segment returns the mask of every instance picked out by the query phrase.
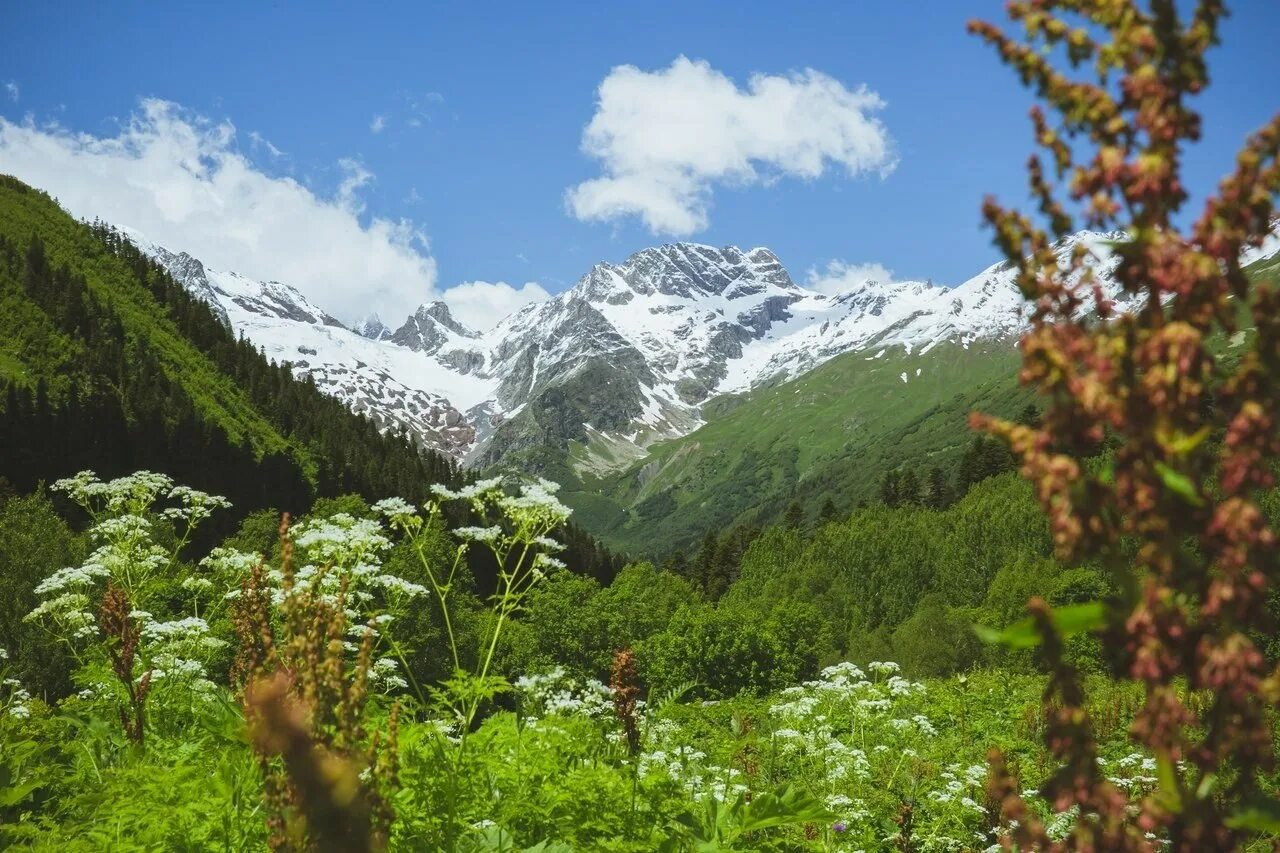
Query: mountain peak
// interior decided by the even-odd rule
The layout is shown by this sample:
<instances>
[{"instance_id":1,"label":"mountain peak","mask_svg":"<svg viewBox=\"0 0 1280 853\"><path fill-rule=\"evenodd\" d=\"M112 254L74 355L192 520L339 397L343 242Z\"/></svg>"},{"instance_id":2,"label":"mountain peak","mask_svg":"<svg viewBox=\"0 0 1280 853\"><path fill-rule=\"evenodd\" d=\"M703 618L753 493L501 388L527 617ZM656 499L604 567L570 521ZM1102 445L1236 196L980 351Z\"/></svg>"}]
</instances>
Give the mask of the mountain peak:
<instances>
[{"instance_id":1,"label":"mountain peak","mask_svg":"<svg viewBox=\"0 0 1280 853\"><path fill-rule=\"evenodd\" d=\"M461 336L474 338L479 336L477 332L462 324L454 318L447 304L439 299L429 303L425 303L418 308L414 314L415 318L423 319L428 318L436 321L451 331Z\"/></svg>"},{"instance_id":2,"label":"mountain peak","mask_svg":"<svg viewBox=\"0 0 1280 853\"><path fill-rule=\"evenodd\" d=\"M357 333L372 340L382 340L391 337L391 331L382 321L376 312L371 312L353 328Z\"/></svg>"},{"instance_id":3,"label":"mountain peak","mask_svg":"<svg viewBox=\"0 0 1280 853\"><path fill-rule=\"evenodd\" d=\"M458 322L453 316L446 303L438 300L420 305L401 327L390 336L391 341L414 350L434 355L456 338L475 339L479 337L478 333Z\"/></svg>"},{"instance_id":4,"label":"mountain peak","mask_svg":"<svg viewBox=\"0 0 1280 853\"><path fill-rule=\"evenodd\" d=\"M770 287L800 293L776 255L766 248L758 247L746 252L733 244L720 248L692 242L675 242L639 250L620 264L600 263L574 288L590 301L628 301L626 291L641 295L660 295L695 301L708 297L724 295L734 298L743 293L757 293Z\"/></svg>"}]
</instances>

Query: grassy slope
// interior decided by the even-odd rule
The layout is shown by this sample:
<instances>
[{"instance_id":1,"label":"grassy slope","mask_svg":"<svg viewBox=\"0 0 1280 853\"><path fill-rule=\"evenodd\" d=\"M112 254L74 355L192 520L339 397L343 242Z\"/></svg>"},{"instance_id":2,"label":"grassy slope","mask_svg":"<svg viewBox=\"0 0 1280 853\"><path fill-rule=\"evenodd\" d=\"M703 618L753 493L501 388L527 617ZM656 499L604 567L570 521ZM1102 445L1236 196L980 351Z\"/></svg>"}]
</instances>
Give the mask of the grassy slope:
<instances>
[{"instance_id":1,"label":"grassy slope","mask_svg":"<svg viewBox=\"0 0 1280 853\"><path fill-rule=\"evenodd\" d=\"M0 233L19 247L26 247L34 233L41 235L51 267L65 266L82 276L100 301L111 304L121 320L131 344L143 343L160 358L168 377L186 390L203 419L221 426L234 442L248 442L258 453L281 450L290 444L253 406L245 394L181 333L149 292L138 283L124 263L106 250L82 223L77 222L45 194L0 181ZM0 377L32 383L44 377L55 395L82 368L77 356L82 346L56 331L43 313L23 296L19 282L0 280ZM303 450L293 448L300 461L305 461Z\"/></svg>"},{"instance_id":2,"label":"grassy slope","mask_svg":"<svg viewBox=\"0 0 1280 853\"><path fill-rule=\"evenodd\" d=\"M1014 381L1018 356L1011 342L970 347L946 344L922 354L891 349L878 358L860 353L842 355L792 382L760 390L734 401L716 401L710 422L688 436L652 447L649 456L617 475L582 484L582 489L566 495L579 511L581 521L604 539L638 553L654 553L693 542L706 531L739 522L769 521L795 496L813 507L827 496L846 507L875 493L881 473L905 462L948 465L971 438L965 425L968 412L976 408L1011 416L1031 398Z\"/></svg>"}]
</instances>

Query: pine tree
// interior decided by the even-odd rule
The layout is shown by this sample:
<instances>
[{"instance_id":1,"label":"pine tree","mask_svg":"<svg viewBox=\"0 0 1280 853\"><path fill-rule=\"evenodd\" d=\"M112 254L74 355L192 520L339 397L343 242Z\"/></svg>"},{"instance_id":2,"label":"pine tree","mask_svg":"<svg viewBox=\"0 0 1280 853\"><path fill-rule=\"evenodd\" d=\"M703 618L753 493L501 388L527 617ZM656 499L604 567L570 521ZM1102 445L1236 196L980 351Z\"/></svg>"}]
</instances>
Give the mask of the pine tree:
<instances>
[{"instance_id":1,"label":"pine tree","mask_svg":"<svg viewBox=\"0 0 1280 853\"><path fill-rule=\"evenodd\" d=\"M789 528L795 530L803 526L805 517L804 511L802 506L798 500L793 499L788 506L784 518L784 524Z\"/></svg>"},{"instance_id":2,"label":"pine tree","mask_svg":"<svg viewBox=\"0 0 1280 853\"><path fill-rule=\"evenodd\" d=\"M886 471L882 478L880 486L880 501L889 507L895 507L900 504L899 475L897 471Z\"/></svg>"},{"instance_id":3,"label":"pine tree","mask_svg":"<svg viewBox=\"0 0 1280 853\"><path fill-rule=\"evenodd\" d=\"M818 517L821 524L825 524L830 523L836 520L838 516L838 511L834 502L830 496L827 496L820 509Z\"/></svg>"},{"instance_id":4,"label":"pine tree","mask_svg":"<svg viewBox=\"0 0 1280 853\"><path fill-rule=\"evenodd\" d=\"M982 476L979 470L979 461L982 455L984 440L983 436L975 436L965 450L957 467L955 478L955 494L957 498L963 496Z\"/></svg>"},{"instance_id":5,"label":"pine tree","mask_svg":"<svg viewBox=\"0 0 1280 853\"><path fill-rule=\"evenodd\" d=\"M900 505L917 505L921 503L921 489L919 480L913 468L908 468L901 476L898 487L898 501Z\"/></svg>"},{"instance_id":6,"label":"pine tree","mask_svg":"<svg viewBox=\"0 0 1280 853\"><path fill-rule=\"evenodd\" d=\"M661 566L662 570L681 576L687 576L688 570L688 559L682 549L678 549L666 557Z\"/></svg>"},{"instance_id":7,"label":"pine tree","mask_svg":"<svg viewBox=\"0 0 1280 853\"><path fill-rule=\"evenodd\" d=\"M716 534L712 531L707 531L694 561L692 568L693 577L691 579L705 591L708 589L714 572L718 545Z\"/></svg>"},{"instance_id":8,"label":"pine tree","mask_svg":"<svg viewBox=\"0 0 1280 853\"><path fill-rule=\"evenodd\" d=\"M927 491L925 498L925 504L932 509L945 509L950 503L950 491L946 476L940 467L934 466L930 471L928 476Z\"/></svg>"}]
</instances>

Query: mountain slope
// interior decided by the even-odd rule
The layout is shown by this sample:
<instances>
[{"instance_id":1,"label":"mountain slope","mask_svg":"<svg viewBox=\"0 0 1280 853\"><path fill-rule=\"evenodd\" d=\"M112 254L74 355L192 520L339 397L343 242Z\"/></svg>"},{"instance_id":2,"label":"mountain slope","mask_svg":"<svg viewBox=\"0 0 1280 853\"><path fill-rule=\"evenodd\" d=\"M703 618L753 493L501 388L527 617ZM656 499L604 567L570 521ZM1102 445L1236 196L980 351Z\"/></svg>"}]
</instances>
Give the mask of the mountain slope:
<instances>
[{"instance_id":1,"label":"mountain slope","mask_svg":"<svg viewBox=\"0 0 1280 853\"><path fill-rule=\"evenodd\" d=\"M458 481L450 461L418 449L347 410L344 405L263 358L251 344L238 340L211 307L174 281L161 267L109 229L78 223L45 194L0 175L0 384L4 389L3 426L5 452L0 473L22 489L90 466L106 477L149 466L233 498L244 512L267 504L305 510L313 496L356 490L373 495L421 492L430 481Z\"/></svg>"},{"instance_id":2,"label":"mountain slope","mask_svg":"<svg viewBox=\"0 0 1280 853\"><path fill-rule=\"evenodd\" d=\"M566 497L578 509L581 520L606 541L639 553L662 554L692 545L709 530L726 530L736 524L765 524L777 519L791 500L799 500L812 514L828 497L841 509L875 497L883 474L907 464L922 478L932 466L949 471L973 436L967 425L968 412L979 410L1005 417L1015 417L1035 397L1016 383L1020 358L1012 333L1020 327L1012 325L1007 333L988 338L947 340L914 350L908 341L894 347L887 336L876 340L883 348L839 355L796 380L733 397L720 397L702 408L707 424L684 437L655 445L624 470L575 480ZM1247 257L1249 274L1256 279L1280 282L1280 237ZM1251 319L1241 316L1241 333L1212 342L1215 350L1227 363L1238 356L1249 330Z\"/></svg>"},{"instance_id":3,"label":"mountain slope","mask_svg":"<svg viewBox=\"0 0 1280 853\"><path fill-rule=\"evenodd\" d=\"M774 520L794 497L814 506L828 497L844 508L875 495L881 474L906 462L949 468L970 439L966 416L976 407L1011 417L1031 400L1016 384L1018 353L1009 340L970 344L940 343L925 354L898 348L839 356L791 382L757 390L737 399L719 399L706 425L684 437L659 444L625 470L596 479L584 478L565 497L577 507L582 521L606 540L639 553L660 553L692 544L708 530L723 530L739 523L759 524Z\"/></svg>"},{"instance_id":4,"label":"mountain slope","mask_svg":"<svg viewBox=\"0 0 1280 853\"><path fill-rule=\"evenodd\" d=\"M344 402L352 411L366 415L384 431L408 433L421 446L449 453L470 447L475 433L433 383L413 380L423 373L414 345L426 333L418 326L416 339L411 336L408 321L394 336L379 323L364 325L368 335L351 331L295 289L278 282L259 282L232 272L212 270L185 252L172 252L125 228L121 233L160 264L192 294L206 303L229 329L248 338L273 360L291 363L297 376L309 378L318 388ZM408 384L397 377L409 377ZM461 389L449 389L457 396Z\"/></svg>"}]
</instances>

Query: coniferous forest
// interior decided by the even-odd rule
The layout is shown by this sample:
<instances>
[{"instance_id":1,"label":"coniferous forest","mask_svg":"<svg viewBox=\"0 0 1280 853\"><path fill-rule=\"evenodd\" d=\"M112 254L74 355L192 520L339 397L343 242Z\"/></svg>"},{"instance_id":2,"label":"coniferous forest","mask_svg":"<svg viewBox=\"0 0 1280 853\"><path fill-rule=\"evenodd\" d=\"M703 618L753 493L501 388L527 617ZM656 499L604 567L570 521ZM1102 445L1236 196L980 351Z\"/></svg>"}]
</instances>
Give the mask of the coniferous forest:
<instances>
[{"instance_id":1,"label":"coniferous forest","mask_svg":"<svg viewBox=\"0 0 1280 853\"><path fill-rule=\"evenodd\" d=\"M968 26L1036 97L1028 213L985 200L981 214L1025 302L1015 372L990 378L869 439L873 418L844 420L863 443L799 485L794 447L771 459L718 457L737 479L648 489L694 453L683 435L657 451L625 518L605 504L630 487L616 474L566 464L589 440L554 442L489 466L447 453L351 408L290 362L275 360L112 224L78 220L41 188L0 176L0 848L40 850L553 851L1265 850L1280 844L1280 788L1276 743L1280 697L1280 255L1264 253L1280 224L1280 115L1248 138L1223 181L1192 206L1179 153L1203 133L1194 98L1208 85L1223 11L1217 2L1012 2L1009 26ZM1057 251L1080 226L1113 235L1115 297L1104 293L1086 250ZM705 407L755 418L827 371ZM528 408L543 436L563 413L542 398ZM702 519L728 520L688 536Z\"/></svg>"}]
</instances>

